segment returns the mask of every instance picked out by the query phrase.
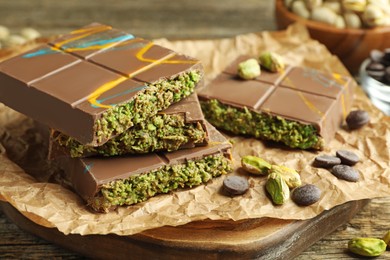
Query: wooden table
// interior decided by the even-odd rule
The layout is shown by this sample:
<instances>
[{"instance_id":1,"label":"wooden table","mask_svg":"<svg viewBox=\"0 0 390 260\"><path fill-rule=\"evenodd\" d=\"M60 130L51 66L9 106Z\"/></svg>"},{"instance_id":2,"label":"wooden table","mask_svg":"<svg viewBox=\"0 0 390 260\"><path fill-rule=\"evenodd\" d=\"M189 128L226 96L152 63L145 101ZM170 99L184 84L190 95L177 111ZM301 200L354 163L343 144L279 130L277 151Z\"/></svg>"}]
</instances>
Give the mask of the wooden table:
<instances>
[{"instance_id":1,"label":"wooden table","mask_svg":"<svg viewBox=\"0 0 390 260\"><path fill-rule=\"evenodd\" d=\"M45 36L66 32L94 21L103 22L128 31L138 36L149 38L156 38L165 37L169 39L198 38L212 38L229 37L239 34L264 30L272 30L276 28L273 15L273 1L249 0L244 1L228 0L219 0L197 1L186 0L176 1L171 0L115 1L87 1L69 0L65 1L25 0L12 1L6 0L0 0L0 24L9 27L15 34L23 27L30 26L39 30ZM369 204L347 224L340 227L334 232L311 246L295 259L349 259L354 257L346 251L346 245L349 239L358 236L382 237L385 232L390 229L390 198L374 199ZM81 256L52 244L23 231L5 217L4 213L0 209L0 258L22 259L40 259L44 257L74 259L82 259ZM390 255L387 251L383 257L376 259L384 259Z\"/></svg>"}]
</instances>

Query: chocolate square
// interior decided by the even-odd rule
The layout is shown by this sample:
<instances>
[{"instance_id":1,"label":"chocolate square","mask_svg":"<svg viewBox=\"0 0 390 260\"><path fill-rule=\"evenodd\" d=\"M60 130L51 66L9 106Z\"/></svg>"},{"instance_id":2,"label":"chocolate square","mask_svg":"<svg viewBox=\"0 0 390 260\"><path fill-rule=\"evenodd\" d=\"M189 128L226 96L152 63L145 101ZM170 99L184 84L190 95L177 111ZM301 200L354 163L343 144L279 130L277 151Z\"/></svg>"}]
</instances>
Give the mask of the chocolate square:
<instances>
[{"instance_id":1,"label":"chocolate square","mask_svg":"<svg viewBox=\"0 0 390 260\"><path fill-rule=\"evenodd\" d=\"M243 80L239 79L232 75L222 73L218 76L205 88L200 89L199 93L201 97L210 98L214 98L220 100L221 102L229 105L242 107L243 106L254 109L257 109L262 102L271 94L275 87L269 84L268 84L254 80Z\"/></svg>"},{"instance_id":2,"label":"chocolate square","mask_svg":"<svg viewBox=\"0 0 390 260\"><path fill-rule=\"evenodd\" d=\"M94 55L106 49L108 49L124 41L130 40L136 38L132 35L124 32L113 28L110 26L94 23L87 26L81 28L70 33L57 38L48 44L50 44L56 48L80 57L81 58L85 59Z\"/></svg>"},{"instance_id":3,"label":"chocolate square","mask_svg":"<svg viewBox=\"0 0 390 260\"><path fill-rule=\"evenodd\" d=\"M113 48L108 49L89 58L89 61L93 62L99 65L110 69L129 77L135 77L144 70L149 71L154 66L158 65L159 62L173 55L173 51L154 44L152 42L138 38L121 43Z\"/></svg>"},{"instance_id":4,"label":"chocolate square","mask_svg":"<svg viewBox=\"0 0 390 260\"><path fill-rule=\"evenodd\" d=\"M0 72L16 79L26 84L52 73L56 72L66 66L79 62L79 59L71 55L55 49L50 46L43 45L34 49L4 61L0 65Z\"/></svg>"}]
</instances>

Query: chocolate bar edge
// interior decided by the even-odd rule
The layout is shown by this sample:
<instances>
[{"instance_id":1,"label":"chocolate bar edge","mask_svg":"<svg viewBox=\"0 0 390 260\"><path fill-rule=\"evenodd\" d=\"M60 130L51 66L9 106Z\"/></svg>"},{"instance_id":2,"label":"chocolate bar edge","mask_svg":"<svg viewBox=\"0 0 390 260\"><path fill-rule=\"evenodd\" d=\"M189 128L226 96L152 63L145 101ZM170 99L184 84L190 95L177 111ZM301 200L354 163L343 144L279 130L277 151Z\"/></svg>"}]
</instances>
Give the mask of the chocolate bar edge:
<instances>
[{"instance_id":1,"label":"chocolate bar edge","mask_svg":"<svg viewBox=\"0 0 390 260\"><path fill-rule=\"evenodd\" d=\"M195 169L197 175L193 176L194 180L189 179L185 187L198 185L204 183L217 176L228 173L232 170L231 144L213 127L207 123L210 134L210 144L207 146L181 150L174 152L162 154L160 152L156 162L156 153L136 156L111 158L74 158L64 157L60 158L56 161L58 165L64 171L63 175L67 183L71 183L73 188L94 210L99 211L106 212L121 204L107 206L107 200L102 204L101 196L109 196L100 192L102 188L111 189L116 185L123 185L123 180L134 178L145 175L150 172L163 171L167 174L164 178L169 177L174 167L194 167L190 172L183 169L177 170L178 175L190 173ZM115 175L113 168L107 169L103 167L112 167L113 163L123 165L118 167L132 167L138 170L130 172L126 171L120 175ZM134 164L141 163L142 160L148 160L155 157L153 165L146 163L144 167L140 167ZM95 174L97 165L105 169L99 169L104 172L103 176L98 176ZM158 194L173 191L182 186L176 185L163 192L158 192ZM127 205L143 201L151 196L146 196L139 200L125 203ZM203 160L210 160L211 165L216 164L214 168L210 166L204 167L205 165ZM199 167L199 164L204 165ZM199 182L200 178L203 181Z\"/></svg>"},{"instance_id":2,"label":"chocolate bar edge","mask_svg":"<svg viewBox=\"0 0 390 260\"><path fill-rule=\"evenodd\" d=\"M53 138L52 143L56 142L62 149L54 149L51 144L49 151L49 158L54 159L59 156L86 157L97 155L106 156L114 156L128 154L139 154L158 151L173 151L181 149L207 145L209 139L206 124L197 95L194 93L188 97L174 104L165 110L161 111L156 115L132 127L125 132L111 139L101 146L96 147L83 145L72 138L65 135L57 131L52 131L51 139ZM144 140L149 137L149 142ZM173 139L176 135L177 139Z\"/></svg>"}]
</instances>

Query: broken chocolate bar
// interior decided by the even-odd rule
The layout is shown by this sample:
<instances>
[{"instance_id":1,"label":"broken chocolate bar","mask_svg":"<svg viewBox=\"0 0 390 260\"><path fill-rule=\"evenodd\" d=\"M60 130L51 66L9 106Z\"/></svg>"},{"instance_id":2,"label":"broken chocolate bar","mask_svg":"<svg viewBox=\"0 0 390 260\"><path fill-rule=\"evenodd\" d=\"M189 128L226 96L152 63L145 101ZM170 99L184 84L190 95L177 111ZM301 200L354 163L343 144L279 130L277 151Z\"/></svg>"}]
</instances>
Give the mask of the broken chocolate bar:
<instances>
[{"instance_id":1,"label":"broken chocolate bar","mask_svg":"<svg viewBox=\"0 0 390 260\"><path fill-rule=\"evenodd\" d=\"M188 97L174 104L165 110L150 118L132 127L123 133L111 139L101 146L87 146L80 143L71 137L69 137L57 131L52 132L53 143L57 143L63 151L51 151L49 156L52 160L59 155L65 154L72 157L85 157L95 155L112 156L128 154L145 153L157 151L174 151L183 148L191 148L207 144L208 135L204 117L197 96L194 92Z\"/></svg>"},{"instance_id":2,"label":"broken chocolate bar","mask_svg":"<svg viewBox=\"0 0 390 260\"><path fill-rule=\"evenodd\" d=\"M44 45L0 63L0 101L14 109L74 138L81 143L96 146L101 145L113 137L124 132L135 124L139 123L192 93L203 76L203 70L199 61L177 53L148 41L105 25L95 23L72 32Z\"/></svg>"},{"instance_id":3,"label":"broken chocolate bar","mask_svg":"<svg viewBox=\"0 0 390 260\"><path fill-rule=\"evenodd\" d=\"M177 189L196 186L207 182L213 178L232 171L231 150L231 145L226 138L214 128L208 124L208 130L210 134L210 143L206 146L180 150L168 153L152 153L141 155L105 158L78 158L62 157L57 160L59 166L64 172L63 177L94 211L106 212L120 206L130 205L144 201L158 194L168 193Z\"/></svg>"},{"instance_id":4,"label":"broken chocolate bar","mask_svg":"<svg viewBox=\"0 0 390 260\"><path fill-rule=\"evenodd\" d=\"M334 137L335 132L343 123L352 105L355 82L352 78L335 73L324 73L314 69L290 66L279 72L273 73L263 70L259 76L252 80L242 80L237 77L237 64L251 57L241 56L229 66L207 86L199 90L198 94L201 102L202 109L207 120L219 129L223 129L236 134L246 135L265 140L280 142L292 148L309 149L322 149L329 140Z\"/></svg>"}]
</instances>

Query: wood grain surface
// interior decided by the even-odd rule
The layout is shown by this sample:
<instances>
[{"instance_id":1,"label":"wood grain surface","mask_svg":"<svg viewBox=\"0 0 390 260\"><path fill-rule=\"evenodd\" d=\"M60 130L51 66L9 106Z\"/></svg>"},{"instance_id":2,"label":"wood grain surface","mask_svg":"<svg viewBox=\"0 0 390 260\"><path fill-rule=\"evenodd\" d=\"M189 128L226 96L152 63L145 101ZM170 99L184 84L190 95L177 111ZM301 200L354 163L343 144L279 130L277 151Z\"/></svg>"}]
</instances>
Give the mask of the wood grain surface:
<instances>
[{"instance_id":1,"label":"wood grain surface","mask_svg":"<svg viewBox=\"0 0 390 260\"><path fill-rule=\"evenodd\" d=\"M20 0L16 1L0 0L0 24L9 27L15 34L23 27L31 26L39 30L42 34L47 36L55 34L64 33L94 21L106 23L133 33L138 36L154 39L164 37L171 39L196 38L210 38L231 37L239 34L264 30L272 30L276 28L274 17L274 1L250 0L243 1L231 0L218 0L198 1L182 0L178 1L170 0L145 0L141 1L109 0L82 1L76 0L59 1L39 0ZM296 259L351 259L357 258L347 252L346 245L349 239L358 236L382 237L385 232L390 229L390 198L382 198L373 200L347 224L340 227L334 232L319 241L300 254ZM4 213L0 209L0 259L40 259L44 258L57 259L82 259L84 257L23 231L5 217ZM375 259L390 259L390 251Z\"/></svg>"},{"instance_id":2,"label":"wood grain surface","mask_svg":"<svg viewBox=\"0 0 390 260\"><path fill-rule=\"evenodd\" d=\"M144 0L140 1L112 0L96 0L90 1L68 0L64 1L30 0L20 0L14 1L0 0L0 25L4 25L12 29L16 33L22 28L28 26L38 29L46 36L58 33L65 33L84 25L96 21L129 31L135 35L151 39L165 37L170 39L187 38L212 38L229 37L239 34L265 30L272 30L276 28L273 14L274 6L273 1L251 0L240 1L234 0L210 0L204 1L182 0Z\"/></svg>"}]
</instances>

